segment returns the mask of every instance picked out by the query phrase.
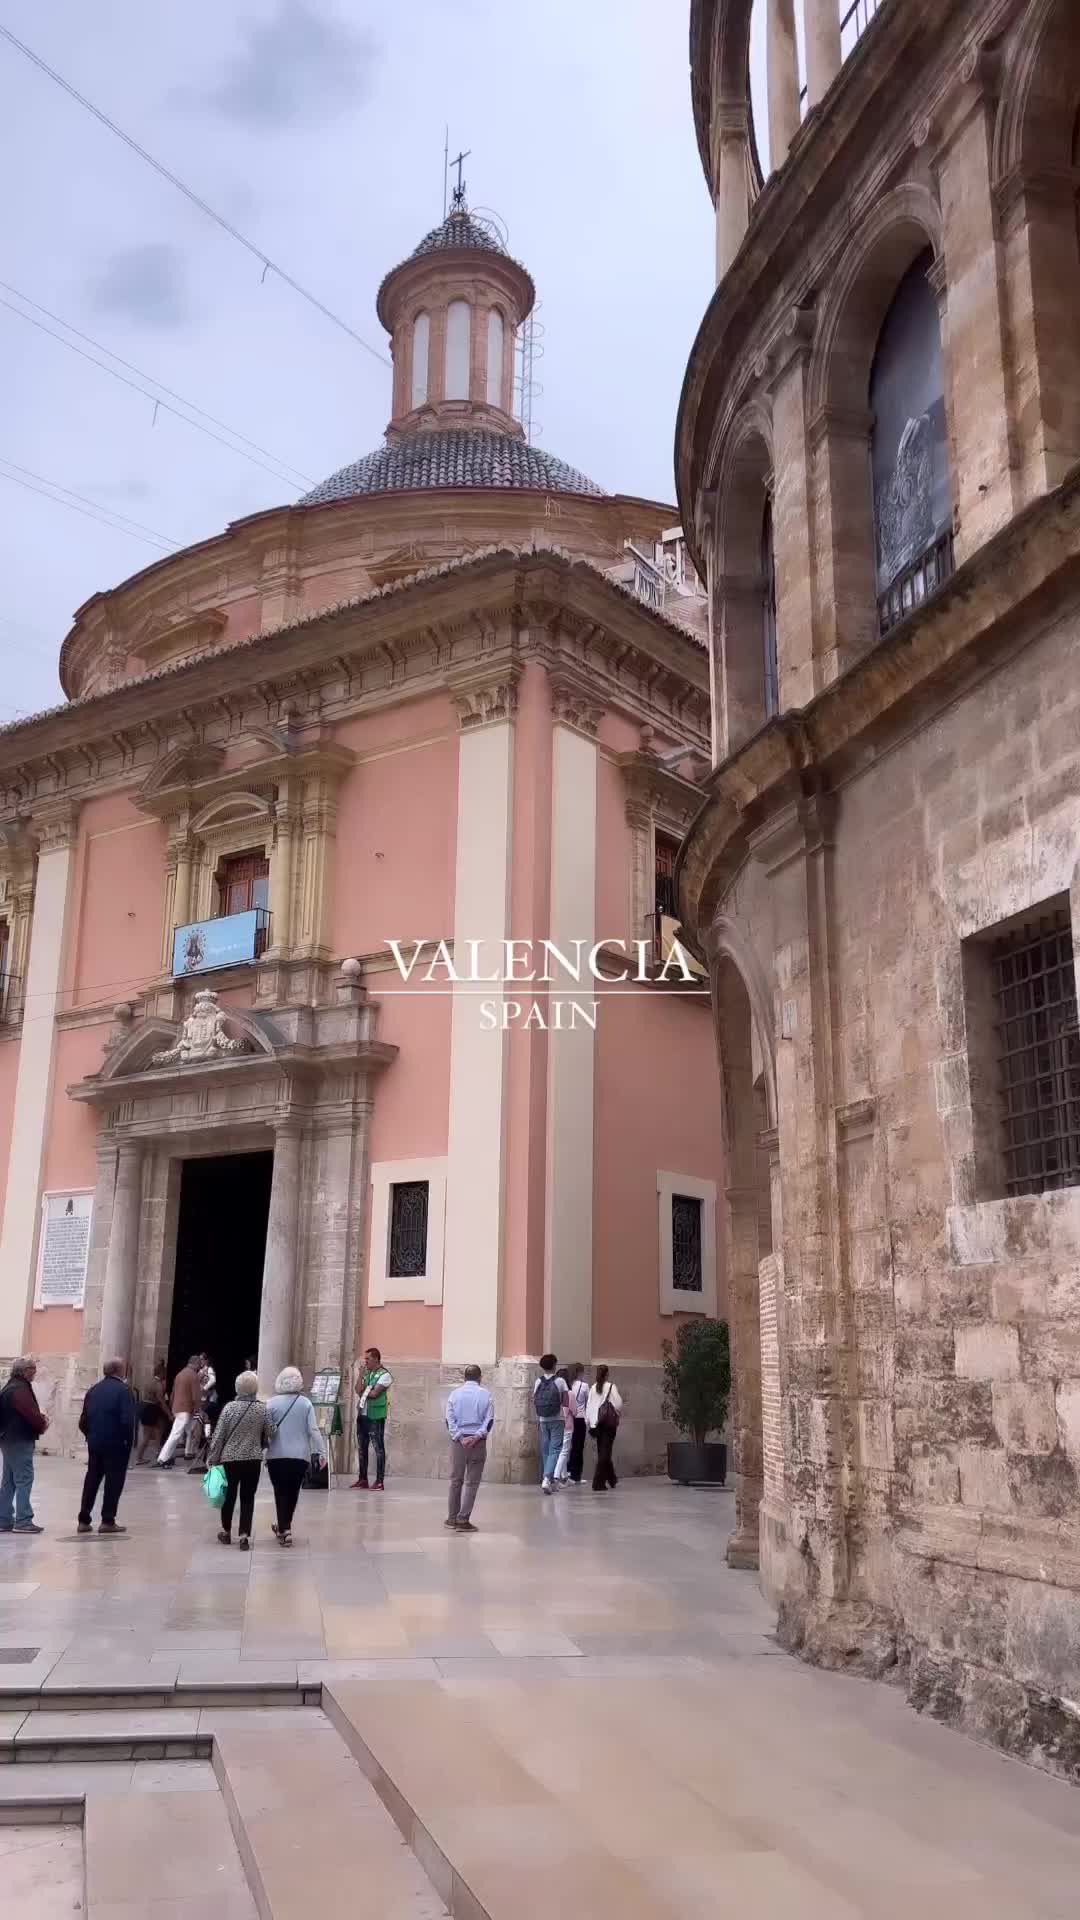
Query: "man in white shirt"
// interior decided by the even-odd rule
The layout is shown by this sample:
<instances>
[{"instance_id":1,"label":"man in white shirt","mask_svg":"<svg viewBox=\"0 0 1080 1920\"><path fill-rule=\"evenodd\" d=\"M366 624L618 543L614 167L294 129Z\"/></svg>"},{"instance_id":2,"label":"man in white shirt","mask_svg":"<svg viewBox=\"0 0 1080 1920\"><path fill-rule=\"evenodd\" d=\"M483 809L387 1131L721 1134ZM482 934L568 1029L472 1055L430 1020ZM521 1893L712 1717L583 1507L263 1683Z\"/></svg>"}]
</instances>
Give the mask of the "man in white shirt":
<instances>
[{"instance_id":1,"label":"man in white shirt","mask_svg":"<svg viewBox=\"0 0 1080 1920\"><path fill-rule=\"evenodd\" d=\"M482 1374L479 1365L465 1368L463 1384L450 1393L446 1408L446 1422L450 1438L450 1469L448 1514L445 1526L449 1529L464 1532L476 1531L471 1520L471 1514L486 1464L487 1439L494 1422L494 1407L491 1393L481 1385Z\"/></svg>"}]
</instances>

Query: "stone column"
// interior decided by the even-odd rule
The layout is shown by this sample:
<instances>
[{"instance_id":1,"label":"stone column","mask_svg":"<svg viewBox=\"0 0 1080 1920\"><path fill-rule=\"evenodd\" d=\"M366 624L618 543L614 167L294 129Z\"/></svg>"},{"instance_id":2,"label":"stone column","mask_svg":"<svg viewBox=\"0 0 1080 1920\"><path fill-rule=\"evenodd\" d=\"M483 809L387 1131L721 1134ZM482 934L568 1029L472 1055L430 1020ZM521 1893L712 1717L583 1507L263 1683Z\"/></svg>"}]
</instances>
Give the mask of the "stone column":
<instances>
[{"instance_id":1,"label":"stone column","mask_svg":"<svg viewBox=\"0 0 1080 1920\"><path fill-rule=\"evenodd\" d=\"M270 952L280 954L289 950L292 944L291 913L292 901L294 853L298 820L291 793L279 799L275 817L275 837L270 866Z\"/></svg>"},{"instance_id":2,"label":"stone column","mask_svg":"<svg viewBox=\"0 0 1080 1920\"><path fill-rule=\"evenodd\" d=\"M142 1175L142 1144L136 1140L124 1140L119 1144L110 1230L106 1259L100 1342L100 1358L102 1363L116 1355L130 1361L137 1278Z\"/></svg>"},{"instance_id":3,"label":"stone column","mask_svg":"<svg viewBox=\"0 0 1080 1920\"><path fill-rule=\"evenodd\" d=\"M714 172L716 226L716 279L720 283L739 250L747 229L749 214L748 143L745 103L721 104L717 111L717 147Z\"/></svg>"},{"instance_id":4,"label":"stone column","mask_svg":"<svg viewBox=\"0 0 1080 1920\"><path fill-rule=\"evenodd\" d=\"M767 23L767 75L770 160L773 171L783 166L800 125L799 77L795 19L795 0L768 0Z\"/></svg>"},{"instance_id":5,"label":"stone column","mask_svg":"<svg viewBox=\"0 0 1080 1920\"><path fill-rule=\"evenodd\" d=\"M805 41L808 105L811 110L821 102L841 67L840 0L804 0Z\"/></svg>"},{"instance_id":6,"label":"stone column","mask_svg":"<svg viewBox=\"0 0 1080 1920\"><path fill-rule=\"evenodd\" d=\"M258 1372L262 1389L271 1392L278 1372L291 1361L297 1264L297 1238L300 1194L301 1126L298 1120L287 1118L277 1123L263 1275L258 1348Z\"/></svg>"}]
</instances>

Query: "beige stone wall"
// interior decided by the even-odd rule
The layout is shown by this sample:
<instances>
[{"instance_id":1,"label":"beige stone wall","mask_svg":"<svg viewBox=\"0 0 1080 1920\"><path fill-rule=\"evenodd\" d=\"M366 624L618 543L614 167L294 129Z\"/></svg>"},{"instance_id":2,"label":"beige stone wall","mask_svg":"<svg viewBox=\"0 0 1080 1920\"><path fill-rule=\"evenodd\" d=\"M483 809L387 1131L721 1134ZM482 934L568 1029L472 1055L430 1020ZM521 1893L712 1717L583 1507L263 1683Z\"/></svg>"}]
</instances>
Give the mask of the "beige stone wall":
<instances>
[{"instance_id":1,"label":"beige stone wall","mask_svg":"<svg viewBox=\"0 0 1080 1920\"><path fill-rule=\"evenodd\" d=\"M384 1356L395 1377L387 1435L388 1471L431 1478L447 1478L448 1458L444 1410L449 1391L462 1380L461 1369L432 1362L400 1361ZM537 1360L529 1357L507 1358L484 1370L484 1380L495 1400L496 1420L486 1473L488 1481L529 1484L537 1479L536 1425L531 1406L532 1387L537 1377ZM678 1436L661 1415L662 1377L659 1367L613 1365L612 1374L625 1398L625 1409L616 1441L615 1467L626 1476L666 1472L666 1443ZM591 1442L586 1442L586 1470L590 1476L596 1455Z\"/></svg>"}]
</instances>

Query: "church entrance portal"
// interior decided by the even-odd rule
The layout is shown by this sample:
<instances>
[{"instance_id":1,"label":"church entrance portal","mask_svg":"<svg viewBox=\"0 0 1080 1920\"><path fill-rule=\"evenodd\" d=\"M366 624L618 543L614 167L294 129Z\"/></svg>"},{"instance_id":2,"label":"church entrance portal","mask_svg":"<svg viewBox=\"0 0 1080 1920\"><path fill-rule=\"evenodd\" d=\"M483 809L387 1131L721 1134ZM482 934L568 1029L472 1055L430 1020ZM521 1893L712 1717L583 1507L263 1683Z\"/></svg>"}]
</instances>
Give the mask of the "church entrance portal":
<instances>
[{"instance_id":1,"label":"church entrance portal","mask_svg":"<svg viewBox=\"0 0 1080 1920\"><path fill-rule=\"evenodd\" d=\"M173 1298L167 1366L171 1380L193 1352L207 1351L216 1370L222 1403L233 1396L235 1376L257 1354L262 1278L274 1153L258 1152L184 1160L182 1167Z\"/></svg>"}]
</instances>

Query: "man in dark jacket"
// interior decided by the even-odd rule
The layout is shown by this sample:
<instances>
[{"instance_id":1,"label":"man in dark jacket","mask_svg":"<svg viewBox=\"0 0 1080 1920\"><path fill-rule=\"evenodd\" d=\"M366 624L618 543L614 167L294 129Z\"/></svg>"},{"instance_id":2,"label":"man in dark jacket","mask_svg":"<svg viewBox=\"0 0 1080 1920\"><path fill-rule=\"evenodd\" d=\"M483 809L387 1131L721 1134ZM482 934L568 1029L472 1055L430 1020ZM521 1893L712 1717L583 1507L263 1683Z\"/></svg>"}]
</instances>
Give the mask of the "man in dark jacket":
<instances>
[{"instance_id":1,"label":"man in dark jacket","mask_svg":"<svg viewBox=\"0 0 1080 1920\"><path fill-rule=\"evenodd\" d=\"M30 1497L34 1476L34 1451L36 1440L48 1427L48 1418L40 1411L32 1383L37 1370L33 1357L25 1356L13 1360L9 1378L0 1392L0 1453L3 1459L3 1473L0 1482L0 1531L39 1535L44 1529L35 1523Z\"/></svg>"},{"instance_id":2,"label":"man in dark jacket","mask_svg":"<svg viewBox=\"0 0 1080 1920\"><path fill-rule=\"evenodd\" d=\"M125 1379L125 1363L120 1357L105 1361L102 1380L87 1392L78 1424L87 1441L89 1456L77 1525L79 1535L92 1532L92 1514L99 1487L104 1483L99 1533L118 1534L127 1530L116 1523L117 1507L125 1482L135 1431L135 1402Z\"/></svg>"}]
</instances>

